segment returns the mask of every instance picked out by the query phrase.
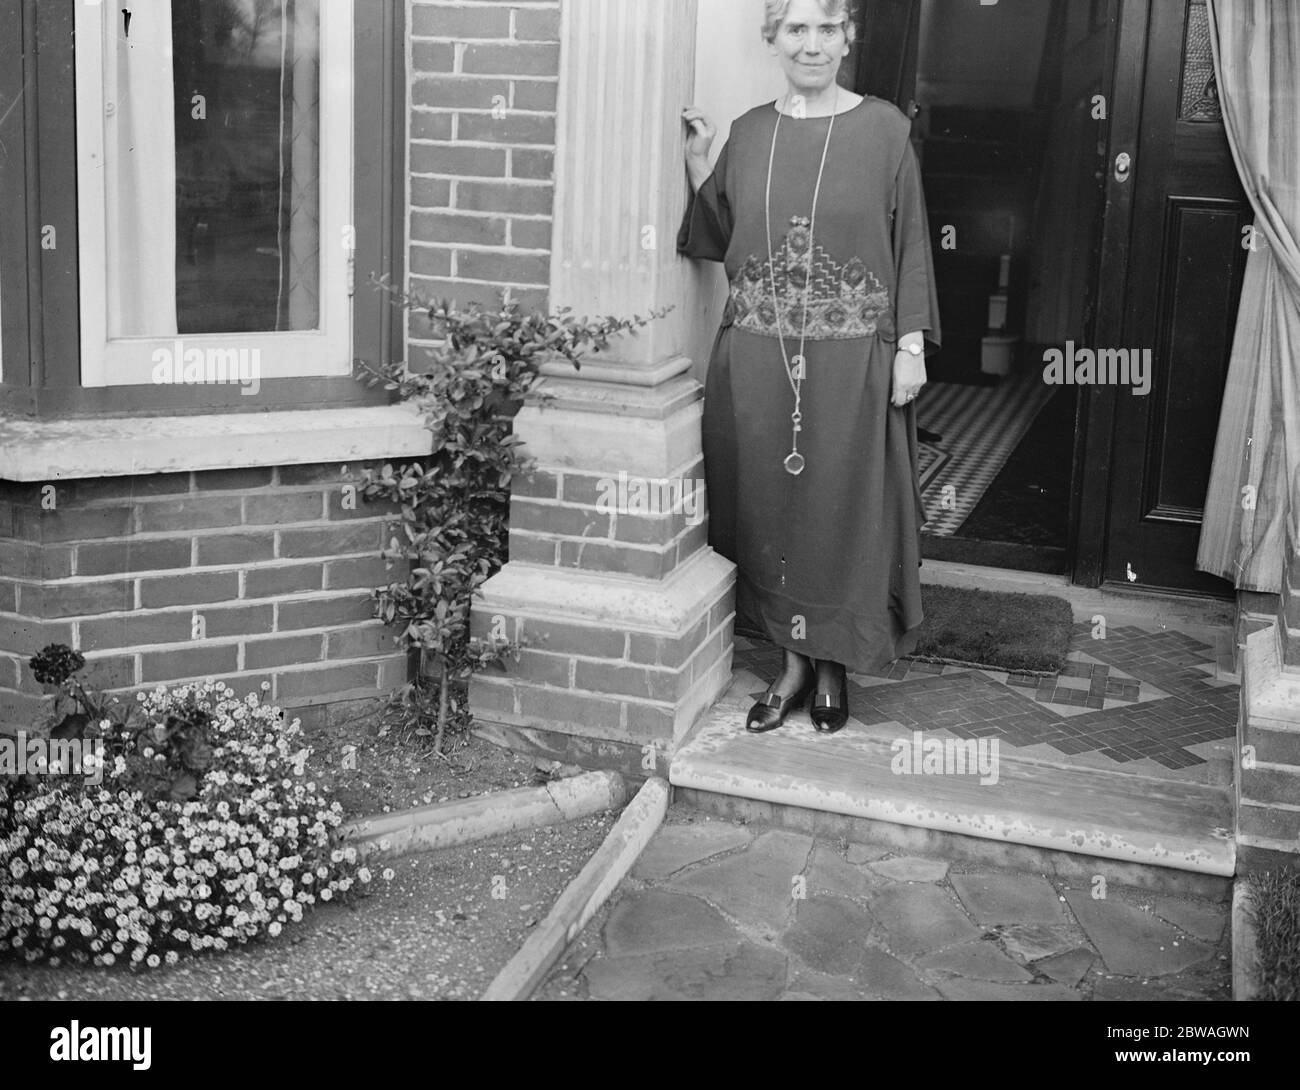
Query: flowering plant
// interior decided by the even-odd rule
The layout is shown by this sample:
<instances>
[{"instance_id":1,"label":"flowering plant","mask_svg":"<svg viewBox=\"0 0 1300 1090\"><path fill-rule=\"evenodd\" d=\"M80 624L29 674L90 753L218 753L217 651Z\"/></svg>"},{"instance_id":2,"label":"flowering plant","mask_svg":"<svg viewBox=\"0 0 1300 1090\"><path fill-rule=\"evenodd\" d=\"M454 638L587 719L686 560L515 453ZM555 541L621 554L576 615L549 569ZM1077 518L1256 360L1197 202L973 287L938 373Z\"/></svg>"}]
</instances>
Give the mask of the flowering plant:
<instances>
[{"instance_id":1,"label":"flowering plant","mask_svg":"<svg viewBox=\"0 0 1300 1090\"><path fill-rule=\"evenodd\" d=\"M106 719L97 724L108 750L103 784L93 785L69 777L41 778L35 791L14 797L0 780L0 950L58 964L62 958L108 966L120 959L134 967L176 962L183 951L223 950L263 935L276 935L318 901L340 898L371 879L352 847L339 847L334 832L343 821L340 804L328 801L313 782L304 782L307 750L299 748L300 722L283 723L280 710L253 693L240 701L226 685L209 682L170 690L163 686L137 697L143 726L137 729ZM177 775L193 780L177 790Z\"/></svg>"},{"instance_id":2,"label":"flowering plant","mask_svg":"<svg viewBox=\"0 0 1300 1090\"><path fill-rule=\"evenodd\" d=\"M81 653L62 644L48 644L29 659L29 665L37 683L56 687L53 713L48 723L50 736L54 738L83 738L92 725L106 719L126 724L132 720L136 709L129 707L124 708L116 697L97 693L86 688L76 674L85 667L85 658Z\"/></svg>"}]
</instances>

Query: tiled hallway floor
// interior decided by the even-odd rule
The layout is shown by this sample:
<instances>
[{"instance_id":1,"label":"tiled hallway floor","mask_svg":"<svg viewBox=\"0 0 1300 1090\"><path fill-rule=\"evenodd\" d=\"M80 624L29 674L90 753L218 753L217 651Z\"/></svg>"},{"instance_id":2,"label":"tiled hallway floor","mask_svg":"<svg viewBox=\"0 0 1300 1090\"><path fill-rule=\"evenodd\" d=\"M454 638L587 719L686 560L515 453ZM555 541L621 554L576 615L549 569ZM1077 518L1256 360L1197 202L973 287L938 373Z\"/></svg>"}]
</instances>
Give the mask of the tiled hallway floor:
<instances>
[{"instance_id":1,"label":"tiled hallway floor","mask_svg":"<svg viewBox=\"0 0 1300 1090\"><path fill-rule=\"evenodd\" d=\"M1094 639L1090 622L1077 622L1065 668L1056 677L1040 677L901 659L873 675L849 675L850 728L889 728L963 738L997 738L1019 758L1132 773L1152 778L1218 785L1230 784L1238 702L1238 681L1232 673L1231 634L1227 630L1185 625L1178 631L1133 618L1107 617L1106 639ZM733 690L758 696L779 671L782 652L773 645L737 636Z\"/></svg>"}]
</instances>

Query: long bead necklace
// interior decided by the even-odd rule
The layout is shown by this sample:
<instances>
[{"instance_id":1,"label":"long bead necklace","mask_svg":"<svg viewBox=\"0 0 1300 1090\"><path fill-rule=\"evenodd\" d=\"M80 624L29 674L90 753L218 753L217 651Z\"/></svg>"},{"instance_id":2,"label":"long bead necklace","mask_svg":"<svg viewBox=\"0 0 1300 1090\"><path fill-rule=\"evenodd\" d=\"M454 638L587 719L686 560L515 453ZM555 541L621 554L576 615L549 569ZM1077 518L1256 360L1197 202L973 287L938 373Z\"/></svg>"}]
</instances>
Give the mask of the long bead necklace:
<instances>
[{"instance_id":1,"label":"long bead necklace","mask_svg":"<svg viewBox=\"0 0 1300 1090\"><path fill-rule=\"evenodd\" d=\"M793 476L801 475L807 462L798 449L798 437L802 429L801 395L803 382L808 374L805 347L811 287L816 218L819 196L841 90L837 84L835 101L833 105L814 194L807 247L807 257L803 306L803 320L798 353L792 361L787 353L776 284L771 225L771 187L777 136L782 111L778 111L778 117L774 128L767 175L765 203L769 273L779 341L785 370L794 395L794 410L791 416L792 428L792 449L783 462L786 471Z\"/></svg>"}]
</instances>

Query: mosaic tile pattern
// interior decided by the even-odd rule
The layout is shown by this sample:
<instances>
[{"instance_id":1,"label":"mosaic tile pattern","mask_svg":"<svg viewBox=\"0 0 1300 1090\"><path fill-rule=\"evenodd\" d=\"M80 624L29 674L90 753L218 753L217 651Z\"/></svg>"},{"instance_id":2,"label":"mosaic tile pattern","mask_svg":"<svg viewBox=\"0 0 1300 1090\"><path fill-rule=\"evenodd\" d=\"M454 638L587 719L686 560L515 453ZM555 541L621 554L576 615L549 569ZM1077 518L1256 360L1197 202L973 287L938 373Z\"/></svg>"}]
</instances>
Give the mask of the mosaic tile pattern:
<instances>
[{"instance_id":1,"label":"mosaic tile pattern","mask_svg":"<svg viewBox=\"0 0 1300 1090\"><path fill-rule=\"evenodd\" d=\"M1134 626L1112 627L1105 640L1093 640L1089 623L1076 623L1068 659L1060 674L1046 677L957 667L900 659L871 676L849 675L849 696L853 719L867 725L897 723L909 730L944 729L961 738L997 737L1013 747L1048 746L1066 756L1095 752L1120 764L1149 758L1169 770L1207 763L1191 746L1234 738L1238 708L1238 687L1215 679L1215 648L1184 633L1168 630L1153 632ZM771 644L737 637L735 663L770 684L780 670L783 652Z\"/></svg>"},{"instance_id":2,"label":"mosaic tile pattern","mask_svg":"<svg viewBox=\"0 0 1300 1090\"><path fill-rule=\"evenodd\" d=\"M918 442L918 476L920 485L923 491L927 488L935 476L950 459L950 455L936 444L925 442Z\"/></svg>"},{"instance_id":3,"label":"mosaic tile pattern","mask_svg":"<svg viewBox=\"0 0 1300 1090\"><path fill-rule=\"evenodd\" d=\"M937 462L932 452L928 461L922 460L918 470L926 473L921 482L926 521L922 529L931 534L945 536L953 535L970 516L1054 392L1031 372L995 386L981 387L949 383L928 383L917 399L918 424L943 436L936 449L946 457ZM947 494L950 504L945 508L945 489L951 484L953 491Z\"/></svg>"}]
</instances>

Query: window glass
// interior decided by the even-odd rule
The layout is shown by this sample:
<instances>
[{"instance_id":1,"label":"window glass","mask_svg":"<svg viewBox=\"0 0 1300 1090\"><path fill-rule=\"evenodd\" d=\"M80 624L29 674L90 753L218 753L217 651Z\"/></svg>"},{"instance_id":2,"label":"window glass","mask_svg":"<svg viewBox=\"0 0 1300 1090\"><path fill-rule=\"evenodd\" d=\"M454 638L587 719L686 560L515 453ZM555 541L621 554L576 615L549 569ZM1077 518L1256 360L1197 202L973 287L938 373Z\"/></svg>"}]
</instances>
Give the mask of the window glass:
<instances>
[{"instance_id":1,"label":"window glass","mask_svg":"<svg viewBox=\"0 0 1300 1090\"><path fill-rule=\"evenodd\" d=\"M319 87L320 27L316 0L173 0L172 20L175 103L177 332L245 332L316 328L319 314Z\"/></svg>"}]
</instances>

